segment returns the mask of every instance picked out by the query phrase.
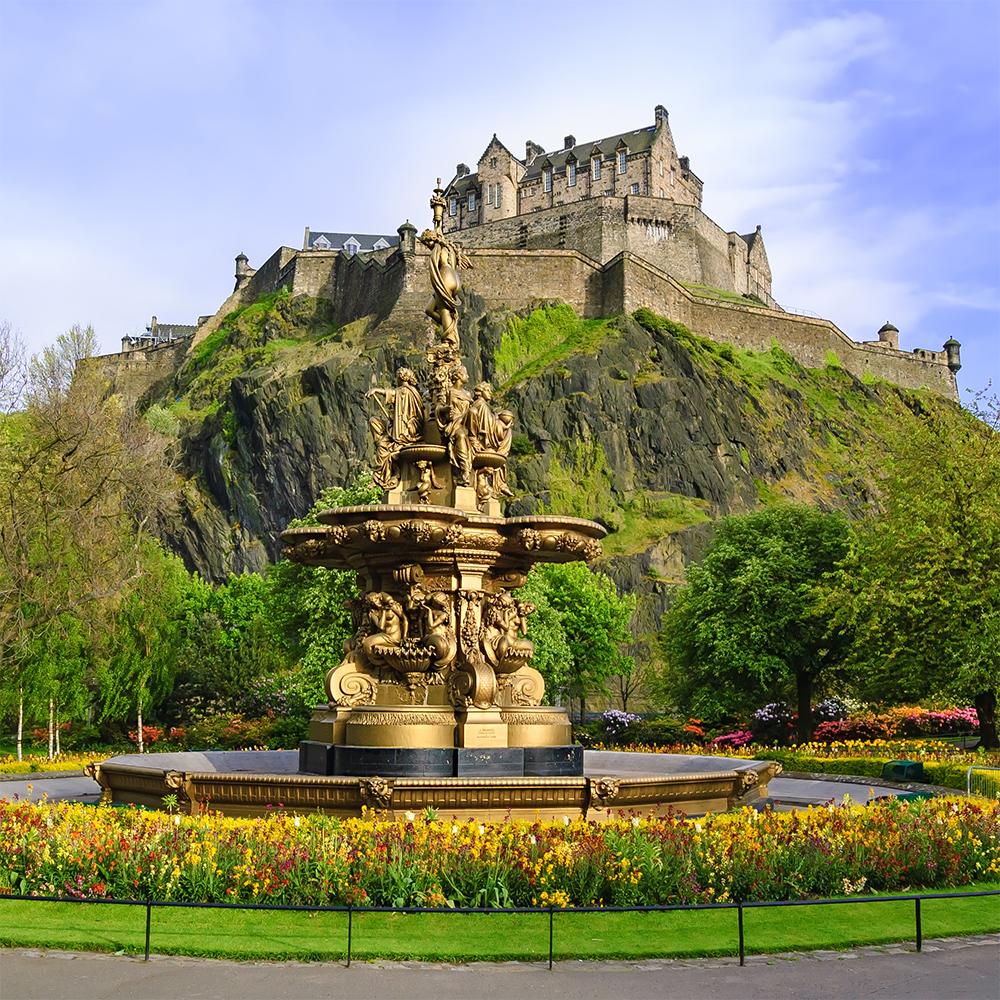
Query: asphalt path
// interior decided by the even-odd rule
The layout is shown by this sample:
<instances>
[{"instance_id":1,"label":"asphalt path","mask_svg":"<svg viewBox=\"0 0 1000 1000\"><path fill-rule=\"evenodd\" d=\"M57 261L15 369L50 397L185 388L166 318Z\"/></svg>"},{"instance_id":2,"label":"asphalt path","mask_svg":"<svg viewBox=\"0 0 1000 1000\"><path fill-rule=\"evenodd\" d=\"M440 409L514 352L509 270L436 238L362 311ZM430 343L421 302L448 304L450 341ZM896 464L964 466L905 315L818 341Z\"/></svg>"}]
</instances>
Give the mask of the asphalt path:
<instances>
[{"instance_id":1,"label":"asphalt path","mask_svg":"<svg viewBox=\"0 0 1000 1000\"><path fill-rule=\"evenodd\" d=\"M248 1000L347 998L354 1000L518 1000L524 996L560 1000L645 1000L649 998L705 1000L809 1000L826 997L847 1000L996 1000L1000 992L1000 934L975 938L927 941L920 955L901 946L861 949L851 952L819 952L749 957L743 969L733 960L673 960L633 962L559 962L551 972L546 967L527 963L448 965L412 963L355 963L349 968L333 963L249 963L153 956L148 963L129 957L20 949L0 951L0 999L7 1000L119 1000L133 997L145 1000L204 1000L230 997Z\"/></svg>"}]
</instances>

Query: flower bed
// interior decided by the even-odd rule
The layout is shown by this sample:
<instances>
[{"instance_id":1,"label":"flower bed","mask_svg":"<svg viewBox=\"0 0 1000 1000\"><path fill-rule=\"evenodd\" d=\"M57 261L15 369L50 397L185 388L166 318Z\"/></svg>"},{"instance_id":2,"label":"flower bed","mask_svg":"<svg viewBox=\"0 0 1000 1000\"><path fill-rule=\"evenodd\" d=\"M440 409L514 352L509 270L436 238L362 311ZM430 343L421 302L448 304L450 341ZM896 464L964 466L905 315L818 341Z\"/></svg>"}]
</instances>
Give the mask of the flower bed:
<instances>
[{"instance_id":1,"label":"flower bed","mask_svg":"<svg viewBox=\"0 0 1000 1000\"><path fill-rule=\"evenodd\" d=\"M50 759L44 754L25 754L20 762L14 754L0 755L0 774L26 774L57 771L82 771L86 764L111 754L93 750L60 754Z\"/></svg>"},{"instance_id":2,"label":"flower bed","mask_svg":"<svg viewBox=\"0 0 1000 1000\"><path fill-rule=\"evenodd\" d=\"M782 899L961 885L1000 878L1000 804L940 798L910 803L892 800L867 807L843 806L788 813L742 811L708 816L697 822L677 816L656 819L622 818L602 825L588 822L477 824L414 817L405 821L340 820L320 815L302 817L281 813L260 819L237 819L211 815L187 817L132 808L90 807L74 803L0 802L0 892L195 901L266 901L301 904L534 906L615 905Z\"/></svg>"}]
</instances>

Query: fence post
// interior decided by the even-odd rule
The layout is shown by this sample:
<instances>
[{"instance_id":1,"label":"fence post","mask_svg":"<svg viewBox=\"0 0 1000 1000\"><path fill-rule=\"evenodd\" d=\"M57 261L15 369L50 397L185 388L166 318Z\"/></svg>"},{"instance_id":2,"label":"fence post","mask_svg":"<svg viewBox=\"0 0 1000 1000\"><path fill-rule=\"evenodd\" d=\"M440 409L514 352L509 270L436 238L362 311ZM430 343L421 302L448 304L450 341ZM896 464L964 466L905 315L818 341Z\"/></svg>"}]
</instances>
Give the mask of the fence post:
<instances>
[{"instance_id":1,"label":"fence post","mask_svg":"<svg viewBox=\"0 0 1000 1000\"><path fill-rule=\"evenodd\" d=\"M922 952L922 926L921 903L921 898L918 897L914 899L915 905L915 916L916 938L916 952Z\"/></svg>"},{"instance_id":2,"label":"fence post","mask_svg":"<svg viewBox=\"0 0 1000 1000\"><path fill-rule=\"evenodd\" d=\"M548 964L548 968L551 972L553 968L553 914L554 910L552 905L550 903L549 910L549 941Z\"/></svg>"},{"instance_id":3,"label":"fence post","mask_svg":"<svg viewBox=\"0 0 1000 1000\"><path fill-rule=\"evenodd\" d=\"M147 897L146 904L145 939L145 944L144 961L148 962L150 955L151 912L152 906L151 900Z\"/></svg>"},{"instance_id":4,"label":"fence post","mask_svg":"<svg viewBox=\"0 0 1000 1000\"><path fill-rule=\"evenodd\" d=\"M348 927L347 950L347 959L346 966L349 968L351 964L352 954L352 928L353 906L348 903Z\"/></svg>"},{"instance_id":5,"label":"fence post","mask_svg":"<svg viewBox=\"0 0 1000 1000\"><path fill-rule=\"evenodd\" d=\"M744 913L742 901L737 901L738 919L739 953L739 966L745 966L745 948L744 925Z\"/></svg>"}]
</instances>

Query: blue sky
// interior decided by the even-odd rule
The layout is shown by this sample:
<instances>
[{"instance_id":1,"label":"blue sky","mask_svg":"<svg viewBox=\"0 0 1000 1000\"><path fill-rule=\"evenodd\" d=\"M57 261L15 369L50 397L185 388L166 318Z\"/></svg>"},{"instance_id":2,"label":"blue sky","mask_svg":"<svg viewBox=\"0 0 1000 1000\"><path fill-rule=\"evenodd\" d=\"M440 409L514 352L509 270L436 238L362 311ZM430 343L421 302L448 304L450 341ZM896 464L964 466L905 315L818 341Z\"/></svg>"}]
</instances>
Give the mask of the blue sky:
<instances>
[{"instance_id":1,"label":"blue sky","mask_svg":"<svg viewBox=\"0 0 1000 1000\"><path fill-rule=\"evenodd\" d=\"M582 141L651 123L657 102L668 107L675 140L705 184L705 210L725 228L745 232L762 224L780 303L828 317L857 339L870 339L887 318L901 329L902 346L938 348L951 335L963 342L962 387L1000 386L1000 11L997 0L932 2L590 2L419 3L220 0L142 2L0 0L0 310L35 351L73 323L92 323L106 350L156 316L181 323L215 311L232 288L233 258L241 249L258 265L279 245L301 246L303 227L392 233L405 218L426 222L428 190L459 161L474 164L494 131L516 152L528 137L551 149L570 131Z\"/></svg>"}]
</instances>

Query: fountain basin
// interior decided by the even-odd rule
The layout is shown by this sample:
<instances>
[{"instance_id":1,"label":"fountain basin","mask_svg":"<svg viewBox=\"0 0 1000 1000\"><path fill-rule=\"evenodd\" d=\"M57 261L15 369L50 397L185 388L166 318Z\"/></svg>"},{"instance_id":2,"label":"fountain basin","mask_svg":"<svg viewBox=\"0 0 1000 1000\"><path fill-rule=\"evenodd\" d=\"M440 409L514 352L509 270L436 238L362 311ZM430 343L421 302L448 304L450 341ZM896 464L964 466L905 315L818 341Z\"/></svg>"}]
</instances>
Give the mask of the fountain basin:
<instances>
[{"instance_id":1,"label":"fountain basin","mask_svg":"<svg viewBox=\"0 0 1000 1000\"><path fill-rule=\"evenodd\" d=\"M621 814L662 815L670 811L699 815L754 802L767 794L767 782L782 770L777 763L713 757L585 751L583 777L437 777L327 776L300 773L297 751L208 751L200 752L122 755L88 765L87 773L101 785L103 802L139 804L162 809L164 796L175 796L180 810L193 815L208 809L232 816L260 816L280 810L302 813L316 811L343 817L359 816L364 808L393 819L432 808L442 818L490 820L583 818L602 821Z\"/></svg>"}]
</instances>

